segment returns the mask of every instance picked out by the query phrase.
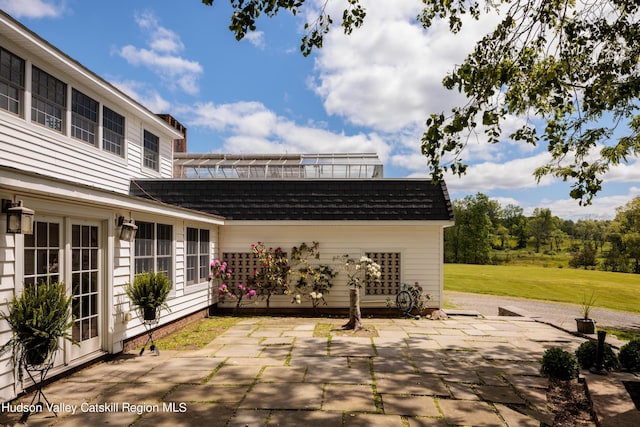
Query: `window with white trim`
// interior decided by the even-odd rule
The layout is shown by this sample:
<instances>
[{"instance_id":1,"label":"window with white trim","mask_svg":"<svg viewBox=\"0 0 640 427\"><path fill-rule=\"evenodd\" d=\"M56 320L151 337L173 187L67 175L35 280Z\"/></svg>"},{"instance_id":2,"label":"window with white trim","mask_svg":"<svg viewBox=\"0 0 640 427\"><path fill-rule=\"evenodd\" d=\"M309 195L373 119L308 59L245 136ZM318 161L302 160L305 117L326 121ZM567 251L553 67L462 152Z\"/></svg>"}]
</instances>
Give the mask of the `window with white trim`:
<instances>
[{"instance_id":1,"label":"window with white trim","mask_svg":"<svg viewBox=\"0 0 640 427\"><path fill-rule=\"evenodd\" d=\"M188 228L186 230L187 239L186 252L187 269L186 271L187 285L193 285L208 281L209 276L210 258L210 231L206 229Z\"/></svg>"},{"instance_id":2,"label":"window with white trim","mask_svg":"<svg viewBox=\"0 0 640 427\"><path fill-rule=\"evenodd\" d=\"M103 107L103 131L102 146L103 150L110 152L119 156L124 156L124 152L125 118L121 115L106 107Z\"/></svg>"},{"instance_id":3,"label":"window with white trim","mask_svg":"<svg viewBox=\"0 0 640 427\"><path fill-rule=\"evenodd\" d=\"M401 290L401 253L397 252L376 252L374 253L367 253L366 256L379 265L381 274L379 283L366 284L365 295L395 295Z\"/></svg>"},{"instance_id":4,"label":"window with white trim","mask_svg":"<svg viewBox=\"0 0 640 427\"><path fill-rule=\"evenodd\" d=\"M22 110L25 85L25 60L0 47L0 108L4 110L8 111L17 115L22 115Z\"/></svg>"},{"instance_id":5,"label":"window with white trim","mask_svg":"<svg viewBox=\"0 0 640 427\"><path fill-rule=\"evenodd\" d=\"M34 66L32 68L32 107L31 120L44 126L61 133L65 133L65 116L67 103L66 99L67 85L58 79Z\"/></svg>"},{"instance_id":6,"label":"window with white trim","mask_svg":"<svg viewBox=\"0 0 640 427\"><path fill-rule=\"evenodd\" d=\"M98 126L98 102L90 97L75 89L72 89L72 113L71 136L84 141L92 145L96 145L96 133Z\"/></svg>"},{"instance_id":7,"label":"window with white trim","mask_svg":"<svg viewBox=\"0 0 640 427\"><path fill-rule=\"evenodd\" d=\"M135 239L134 260L134 268L135 274L150 272L163 273L173 282L173 225L136 221L138 228Z\"/></svg>"},{"instance_id":8,"label":"window with white trim","mask_svg":"<svg viewBox=\"0 0 640 427\"><path fill-rule=\"evenodd\" d=\"M158 171L159 169L159 137L148 131L144 129L144 142L143 161L143 165L148 168Z\"/></svg>"},{"instance_id":9,"label":"window with white trim","mask_svg":"<svg viewBox=\"0 0 640 427\"><path fill-rule=\"evenodd\" d=\"M60 279L60 256L61 252L60 231L60 224L56 222L49 222L39 221L34 224L34 232L32 235L24 234L24 284L29 285L38 284L42 282L58 282Z\"/></svg>"}]
</instances>

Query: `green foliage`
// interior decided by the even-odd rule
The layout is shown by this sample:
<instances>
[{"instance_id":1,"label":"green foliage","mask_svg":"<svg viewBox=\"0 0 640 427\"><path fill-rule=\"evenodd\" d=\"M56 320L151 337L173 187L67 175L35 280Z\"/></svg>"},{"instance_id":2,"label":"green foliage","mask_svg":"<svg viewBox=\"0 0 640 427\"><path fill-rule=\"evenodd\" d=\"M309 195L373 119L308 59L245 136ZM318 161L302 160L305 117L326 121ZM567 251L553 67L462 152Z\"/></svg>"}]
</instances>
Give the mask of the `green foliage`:
<instances>
[{"instance_id":1,"label":"green foliage","mask_svg":"<svg viewBox=\"0 0 640 427\"><path fill-rule=\"evenodd\" d=\"M621 347L619 353L618 357L623 369L633 372L637 372L640 371L640 339L634 339Z\"/></svg>"},{"instance_id":2,"label":"green foliage","mask_svg":"<svg viewBox=\"0 0 640 427\"><path fill-rule=\"evenodd\" d=\"M587 340L581 344L575 352L578 362L583 369L588 369L595 365L596 361L598 342L593 340ZM609 344L605 343L603 349L603 361L604 365L607 370L614 370L620 368L620 363L617 356Z\"/></svg>"},{"instance_id":3,"label":"green foliage","mask_svg":"<svg viewBox=\"0 0 640 427\"><path fill-rule=\"evenodd\" d=\"M311 260L320 258L318 242L314 242L310 246L304 242L298 247L293 247L291 251L291 262L293 275L299 277L295 284L295 288L290 292L296 294L291 302L300 303L302 298L311 301L314 311L321 304L328 305L324 297L330 290L333 285L333 280L337 274L329 265L324 264L314 265Z\"/></svg>"},{"instance_id":4,"label":"green foliage","mask_svg":"<svg viewBox=\"0 0 640 427\"><path fill-rule=\"evenodd\" d=\"M585 292L583 295L583 298L581 304L582 314L584 319L588 319L591 311L597 300L595 296L595 292L592 291L590 297L587 297Z\"/></svg>"},{"instance_id":5,"label":"green foliage","mask_svg":"<svg viewBox=\"0 0 640 427\"><path fill-rule=\"evenodd\" d=\"M126 293L133 304L141 309L150 308L168 307L166 301L172 288L172 285L167 276L161 273L149 272L138 274L134 277L133 283L126 283Z\"/></svg>"},{"instance_id":6,"label":"green foliage","mask_svg":"<svg viewBox=\"0 0 640 427\"><path fill-rule=\"evenodd\" d=\"M569 265L574 268L579 268L581 267L585 269L589 267L593 267L597 265L596 255L596 251L591 242L586 242L583 247L583 248L574 253L569 261Z\"/></svg>"},{"instance_id":7,"label":"green foliage","mask_svg":"<svg viewBox=\"0 0 640 427\"><path fill-rule=\"evenodd\" d=\"M58 282L48 283L43 282L38 285L26 285L20 295L14 295L13 299L8 303L8 313L0 313L0 318L8 322L13 332L12 338L0 348L0 355L13 349L14 362L18 360L19 368L23 367L25 363L32 364L44 364L54 352L60 348L60 338L67 340L76 345L79 345L68 332L74 321L71 311L72 297L67 297L64 284Z\"/></svg>"},{"instance_id":8,"label":"green foliage","mask_svg":"<svg viewBox=\"0 0 640 427\"><path fill-rule=\"evenodd\" d=\"M425 292L421 285L417 281L413 284L407 286L407 289L412 296L413 308L417 310L420 315L424 315L428 302L432 299L431 294Z\"/></svg>"},{"instance_id":9,"label":"green foliage","mask_svg":"<svg viewBox=\"0 0 640 427\"><path fill-rule=\"evenodd\" d=\"M502 20L495 29L477 43L474 50L461 65L444 78L444 87L466 94L465 106L453 108L449 115L431 115L422 140L422 147L435 179L441 179L446 169L461 175L467 169L461 158L469 134L482 129L491 143L509 139L533 145L545 140L552 160L537 169L535 175L539 179L545 175L553 175L572 182L571 197L588 204L601 187L603 176L609 168L640 152L639 124L635 102L640 92L640 85L635 68L640 50L637 40L638 10L640 6L637 2L591 1L581 2L551 2L539 1L509 2L503 0L486 3L486 12L500 9ZM477 19L481 10L478 2L425 0L425 7L419 19L427 29L437 20L448 19L451 32L459 32L463 14L468 12ZM531 117L532 113L542 118L547 126L541 127L528 120L510 135L502 135L501 123L513 116ZM613 133L618 125L629 130L614 140ZM442 164L441 159L451 158L451 164ZM606 113L612 120L601 120Z\"/></svg>"},{"instance_id":10,"label":"green foliage","mask_svg":"<svg viewBox=\"0 0 640 427\"><path fill-rule=\"evenodd\" d=\"M229 0L233 11L229 28L234 33L237 40L242 40L248 32L257 30L256 22L262 14L270 18L275 17L281 10L287 10L294 16L298 14L306 0ZM314 48L321 48L323 44L323 38L329 31L334 20L326 11L326 2L321 7L316 19L312 22L306 23L304 28L306 33L303 37L300 48L304 56L309 55ZM350 34L354 28L358 28L363 24L366 13L364 8L359 4L359 0L345 0L345 6L342 16L342 27L345 34ZM214 0L202 0L202 3L209 6L213 5Z\"/></svg>"},{"instance_id":11,"label":"green foliage","mask_svg":"<svg viewBox=\"0 0 640 427\"><path fill-rule=\"evenodd\" d=\"M258 259L259 267L253 277L253 282L249 284L256 286L259 290L261 296L265 298L267 308L269 308L271 296L275 294L284 294L287 288L288 283L288 279L291 269L287 255L280 247L274 248L268 248L261 242L251 245L251 251Z\"/></svg>"},{"instance_id":12,"label":"green foliage","mask_svg":"<svg viewBox=\"0 0 640 427\"><path fill-rule=\"evenodd\" d=\"M554 379L569 380L577 377L579 366L574 355L562 349L555 347L546 350L542 357L541 366L541 372L542 374Z\"/></svg>"},{"instance_id":13,"label":"green foliage","mask_svg":"<svg viewBox=\"0 0 640 427\"><path fill-rule=\"evenodd\" d=\"M475 264L487 264L490 259L491 244L490 233L492 226L490 215L492 203L486 195L479 193L474 196L468 196L461 200L456 200L453 205L456 222L453 227L445 229L445 258L447 262L459 262Z\"/></svg>"}]
</instances>

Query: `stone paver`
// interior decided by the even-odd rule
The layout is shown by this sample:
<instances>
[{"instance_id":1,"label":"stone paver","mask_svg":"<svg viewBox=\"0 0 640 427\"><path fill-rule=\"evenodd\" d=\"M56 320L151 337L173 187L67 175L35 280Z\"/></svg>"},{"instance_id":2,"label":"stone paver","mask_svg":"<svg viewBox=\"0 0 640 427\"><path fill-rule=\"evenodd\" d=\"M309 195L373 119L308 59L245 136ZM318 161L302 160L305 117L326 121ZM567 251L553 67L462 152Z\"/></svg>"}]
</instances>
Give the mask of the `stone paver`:
<instances>
[{"instance_id":1,"label":"stone paver","mask_svg":"<svg viewBox=\"0 0 640 427\"><path fill-rule=\"evenodd\" d=\"M539 374L541 353L552 345L574 350L584 340L544 324L512 318L476 318L461 316L442 321L403 319L365 319L379 332L375 338L334 337L330 340L313 336L316 322L342 325L343 319L326 319L259 317L244 320L201 349L193 351L162 351L161 355L129 353L110 361L86 368L46 386L45 391L52 402L91 406L117 404L117 410L61 412L57 418L47 411L32 414L27 424L35 426L133 425L140 426L258 426L262 425L319 427L350 426L432 426L463 425L486 426L530 426L553 423L553 414L548 412L546 396L547 380ZM620 385L623 378L616 376L594 377L584 374L601 426L640 426L640 414ZM20 413L0 413L0 425L16 423ZM13 403L28 402L31 396L26 394Z\"/></svg>"}]
</instances>

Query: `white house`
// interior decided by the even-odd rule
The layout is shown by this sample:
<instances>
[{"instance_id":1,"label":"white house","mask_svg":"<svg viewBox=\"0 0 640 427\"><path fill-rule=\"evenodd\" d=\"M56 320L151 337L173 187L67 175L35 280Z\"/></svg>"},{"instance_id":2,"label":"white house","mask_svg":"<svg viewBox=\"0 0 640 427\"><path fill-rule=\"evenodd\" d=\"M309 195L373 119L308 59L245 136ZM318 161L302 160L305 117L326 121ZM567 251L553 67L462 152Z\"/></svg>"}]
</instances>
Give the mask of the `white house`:
<instances>
[{"instance_id":1,"label":"white house","mask_svg":"<svg viewBox=\"0 0 640 427\"><path fill-rule=\"evenodd\" d=\"M71 332L81 346L64 345L50 376L111 353L118 353L146 330L124 293L124 286L137 273L154 270L166 273L171 280L170 311L163 311L160 327L206 314L217 302L217 294L208 281L209 265L213 258L226 258L236 270L237 280L245 280L248 269L243 272L238 263L246 261L251 243L259 241L285 248L305 242L319 241L323 260L330 261L334 255L369 255L383 265L385 277L380 288L366 290L363 306L382 307L387 296L395 294L400 283L420 282L433 296L432 307L440 307L442 295L443 228L454 223L446 186L422 180L349 179L320 179L206 180L174 178L174 147L185 146L185 130L172 117L156 115L4 13L0 11L0 197L4 208L20 204L35 213L33 234L9 232L6 213L0 214L0 310L6 311L6 302L28 285L45 280L62 281L74 297L73 310L76 319ZM15 398L22 390L9 354L0 356L0 402ZM329 306L347 308L347 291L339 277L328 299ZM131 220L138 228L134 241L121 240L121 232ZM7 322L0 322L0 342L6 342L12 334ZM275 306L291 306L289 297L275 298Z\"/></svg>"},{"instance_id":2,"label":"white house","mask_svg":"<svg viewBox=\"0 0 640 427\"><path fill-rule=\"evenodd\" d=\"M23 206L35 212L34 232L30 235L6 233L6 213L0 215L0 308L26 285L48 279L62 281L76 291L73 309L76 320L71 334L81 343L80 347L66 345L57 357L52 374L108 353L120 352L126 340L143 333L144 328L124 295L123 285L139 272L152 269L165 272L173 282L169 313L163 313L161 325L205 310L215 301L209 291L208 274L210 259L216 255L221 217L129 196L131 178L172 178L172 142L183 138L183 134L154 114L5 14L0 12L0 198L12 204L22 201ZM16 383L10 354L0 357L0 401L9 400L22 390ZM135 243L119 239L121 218L134 220L138 228ZM6 342L11 333L6 322L0 323L0 342Z\"/></svg>"}]
</instances>

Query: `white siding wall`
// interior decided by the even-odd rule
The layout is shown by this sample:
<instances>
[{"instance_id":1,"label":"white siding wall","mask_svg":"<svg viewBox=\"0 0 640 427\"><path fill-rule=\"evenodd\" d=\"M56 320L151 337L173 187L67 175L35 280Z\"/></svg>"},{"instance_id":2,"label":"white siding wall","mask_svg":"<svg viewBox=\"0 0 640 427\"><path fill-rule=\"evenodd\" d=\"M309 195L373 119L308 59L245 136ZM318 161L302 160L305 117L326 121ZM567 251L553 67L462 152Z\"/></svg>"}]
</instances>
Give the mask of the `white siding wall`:
<instances>
[{"instance_id":1,"label":"white siding wall","mask_svg":"<svg viewBox=\"0 0 640 427\"><path fill-rule=\"evenodd\" d=\"M348 254L353 257L359 257L368 252L400 252L402 269L401 278L403 283L411 284L418 282L433 298L429 303L429 307L440 307L442 302L442 226L418 225L386 225L382 222L374 223L370 225L351 225L337 222L319 226L316 222L312 225L278 225L273 223L261 225L236 223L229 221L221 230L221 243L222 252L249 252L251 244L260 241L268 247L280 247L288 253L291 247L298 246L303 242L309 244L315 241L319 243L320 259L318 263L333 265L335 271L339 270L338 262L332 258ZM329 295L325 296L329 307L347 308L349 303L348 289L346 285L345 274L341 272L336 278ZM386 296L362 296L362 307L384 307ZM271 296L271 307L291 307L291 296ZM232 306L233 302L227 302L225 306ZM264 302L260 301L257 306L264 306ZM310 307L310 303L303 303Z\"/></svg>"},{"instance_id":2,"label":"white siding wall","mask_svg":"<svg viewBox=\"0 0 640 427\"><path fill-rule=\"evenodd\" d=\"M46 195L42 197L22 194L19 198L24 200L25 206L36 210L36 220L44 217L56 219L61 224L68 224L78 220L87 220L100 225L102 231L100 242L103 254L101 271L103 303L103 320L100 327L102 338L102 350L113 353L122 351L123 340L145 332L125 293L125 284L133 279L133 245L119 240L118 236L120 229L115 224L115 218L119 215L132 216L135 220L174 225L174 289L168 302L171 312L162 312L161 325L190 314L216 302L208 298L209 282L184 287L185 245L185 228L190 227L209 230L211 240L209 261L213 258L218 247L218 225L194 220L188 221L182 220L177 212L172 215L148 214L134 210L124 212L112 206L89 205L71 202L54 201ZM6 234L6 215L2 214L0 218L0 310L6 312L6 301L12 298L16 289L21 289L23 259L21 252L23 235ZM10 352L0 356L0 401L12 400L21 390L21 386L15 383L14 370ZM0 321L0 344L8 341L11 335L9 324ZM70 264L68 253L63 251L62 277L68 277L70 273L64 269ZM13 199L15 193L0 191L0 198ZM58 360L74 364L74 360L68 360L68 355L61 355ZM56 366L56 372L68 369ZM70 236L69 232L62 235Z\"/></svg>"},{"instance_id":3,"label":"white siding wall","mask_svg":"<svg viewBox=\"0 0 640 427\"><path fill-rule=\"evenodd\" d=\"M172 224L174 228L174 290L168 299L169 311L163 309L160 324L162 325L203 309L217 301L217 294L209 295L211 285L208 281L192 285L186 285L185 267L186 263L186 228L190 227L209 230L211 242L210 248L209 261L216 256L215 252L218 245L218 227L207 224L181 221L166 218L137 216L138 221L144 221L168 224ZM125 292L125 284L133 279L133 258L129 255L130 251L125 249L129 244L124 242L120 251L120 263L131 263L131 267L126 269L127 274L120 277L114 283L114 304L119 304L122 308L122 312L126 320L126 314L130 313L130 320L121 323L118 334L113 336L117 346L122 346L121 341L145 332L134 306L131 306Z\"/></svg>"},{"instance_id":4,"label":"white siding wall","mask_svg":"<svg viewBox=\"0 0 640 427\"><path fill-rule=\"evenodd\" d=\"M17 116L4 110L0 110L0 164L31 172L40 173L54 177L122 193L128 193L130 178L170 178L172 174L172 140L175 136L163 124L159 118L144 116L122 99L118 99L114 92L105 92L93 89L88 84L74 79L72 71L53 67L7 40L1 40L0 45L26 60L27 91L24 95L23 110L22 116ZM124 158L102 150L100 134L96 135L96 147L87 143L35 123L30 123L30 74L28 70L32 64L45 71L67 84L68 94L74 88L99 102L101 111L103 105L125 117L125 137ZM158 172L142 167L143 129L146 129L160 138L160 164ZM69 131L71 114L67 111L66 128ZM99 125L102 125L100 112ZM71 105L67 105L67 110L71 109Z\"/></svg>"},{"instance_id":5,"label":"white siding wall","mask_svg":"<svg viewBox=\"0 0 640 427\"><path fill-rule=\"evenodd\" d=\"M3 232L6 230L6 215L2 214L0 217L0 310L6 313L6 301L10 301L14 297L15 252L15 236ZM4 402L10 400L15 394L13 378L12 356L10 351L0 356L0 402ZM4 321L0 321L0 343L3 344L9 341L11 335L10 325ZM6 198L9 196L0 192L1 198Z\"/></svg>"}]
</instances>

